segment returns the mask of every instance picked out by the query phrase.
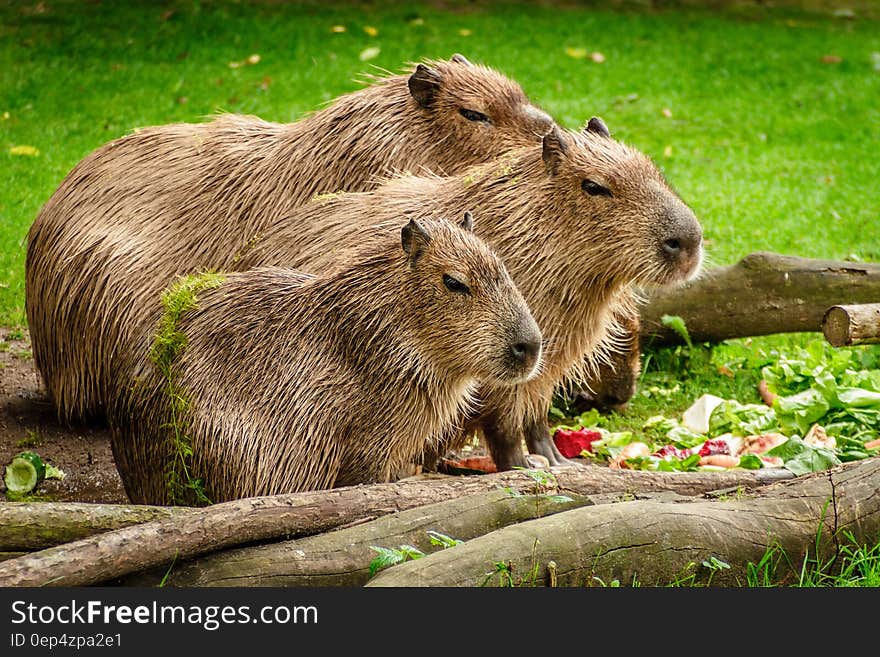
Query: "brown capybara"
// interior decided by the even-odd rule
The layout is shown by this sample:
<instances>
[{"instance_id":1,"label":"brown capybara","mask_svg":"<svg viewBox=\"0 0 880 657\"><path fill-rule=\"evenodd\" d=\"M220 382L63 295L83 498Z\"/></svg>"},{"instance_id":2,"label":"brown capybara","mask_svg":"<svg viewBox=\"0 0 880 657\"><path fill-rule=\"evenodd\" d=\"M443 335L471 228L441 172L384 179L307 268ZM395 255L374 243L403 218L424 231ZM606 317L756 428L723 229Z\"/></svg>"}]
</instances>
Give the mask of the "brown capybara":
<instances>
[{"instance_id":1,"label":"brown capybara","mask_svg":"<svg viewBox=\"0 0 880 657\"><path fill-rule=\"evenodd\" d=\"M479 391L480 409L462 433L440 447L458 448L475 430L481 430L499 470L528 465L521 445L557 464L564 461L549 437L547 414L555 389L567 379L583 379L621 333L613 317L633 316L634 285L669 285L685 280L697 271L702 259L702 229L697 219L646 155L611 138L605 123L594 117L581 133L553 129L538 146L523 148L452 177L402 176L371 192L345 194L301 206L248 247L239 264L243 267L279 265L320 272L344 257L345 244L355 244L368 226L393 231L396 218L402 215L417 218L458 215L470 207L480 219L477 231L503 260L538 323L545 340L545 359L541 374L526 383L511 387L485 386Z\"/></svg>"},{"instance_id":2,"label":"brown capybara","mask_svg":"<svg viewBox=\"0 0 880 657\"><path fill-rule=\"evenodd\" d=\"M567 401L576 412L581 413L594 409L602 413L625 410L630 400L636 392L641 370L640 335L641 322L637 314L616 317L618 325L624 330L614 352L607 354L608 358L599 362L596 372L592 374L584 384L567 393Z\"/></svg>"},{"instance_id":3,"label":"brown capybara","mask_svg":"<svg viewBox=\"0 0 880 657\"><path fill-rule=\"evenodd\" d=\"M113 448L128 495L135 503L190 504L389 480L460 423L481 381L502 387L528 380L541 366L541 335L528 307L499 259L472 233L469 213L459 225L443 220L413 220L378 239L368 239L317 277L282 268L258 268L213 280L181 314L173 290L165 298L166 318L159 332L151 363L145 363L130 394L109 409ZM161 363L176 334L186 343Z\"/></svg>"},{"instance_id":4,"label":"brown capybara","mask_svg":"<svg viewBox=\"0 0 880 657\"><path fill-rule=\"evenodd\" d=\"M71 171L39 213L29 232L26 262L26 307L35 363L63 421L101 416L114 375L111 368L132 346L127 327L141 325L146 310L175 276L205 269L226 270L234 263L239 249L294 208L325 192L371 190L381 178L398 171L453 173L515 147L537 143L553 124L551 118L531 104L520 87L500 73L456 55L449 61L427 61L406 74L379 79L365 88L341 97L322 110L293 123L270 123L251 116L223 115L207 123L167 125L142 129L98 148Z\"/></svg>"}]
</instances>

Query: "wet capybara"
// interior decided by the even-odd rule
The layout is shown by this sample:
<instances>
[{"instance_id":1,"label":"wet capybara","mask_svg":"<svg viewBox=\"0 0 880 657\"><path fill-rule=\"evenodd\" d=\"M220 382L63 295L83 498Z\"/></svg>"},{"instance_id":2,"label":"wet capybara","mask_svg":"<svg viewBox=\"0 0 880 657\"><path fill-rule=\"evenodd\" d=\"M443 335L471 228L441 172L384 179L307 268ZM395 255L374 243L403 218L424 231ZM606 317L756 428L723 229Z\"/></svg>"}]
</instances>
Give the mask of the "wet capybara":
<instances>
[{"instance_id":1,"label":"wet capybara","mask_svg":"<svg viewBox=\"0 0 880 657\"><path fill-rule=\"evenodd\" d=\"M127 492L133 503L192 504L389 480L462 422L481 383L502 387L527 381L540 369L542 336L524 300L500 260L472 232L469 213L460 223L422 218L368 240L336 259L332 267L315 277L288 269L258 268L225 276L192 277L164 295L165 316L154 343L151 362L145 361L128 393L109 409L113 449ZM195 295L181 311L187 293Z\"/></svg>"},{"instance_id":2,"label":"wet capybara","mask_svg":"<svg viewBox=\"0 0 880 657\"><path fill-rule=\"evenodd\" d=\"M129 328L153 323L154 301L175 276L207 268L226 270L236 261L238 249L300 205L318 194L371 189L392 172L449 174L488 160L507 149L538 143L553 121L530 103L520 86L498 72L457 55L448 61L427 61L404 74L375 79L371 85L337 99L327 107L294 123L270 123L251 116L224 115L202 124L173 124L142 129L98 148L71 171L39 213L29 232L26 261L26 307L35 363L63 421L101 417L109 390L115 390L114 363L122 363L132 345Z\"/></svg>"},{"instance_id":3,"label":"wet capybara","mask_svg":"<svg viewBox=\"0 0 880 657\"><path fill-rule=\"evenodd\" d=\"M417 218L456 215L471 207L480 220L476 230L504 261L538 323L545 340L545 360L540 376L514 387L483 386L479 392L480 405L464 431L439 447L457 449L476 430L483 434L499 470L528 465L522 448L523 440L530 451L546 457L553 465L564 461L549 436L547 414L555 389L568 380L582 380L592 373L622 332L614 317L635 316L633 286L675 285L696 273L702 260L702 229L697 219L646 155L611 138L605 123L594 117L581 133L553 129L538 146L523 148L452 177L401 176L370 192L343 194L301 206L246 249L239 266L283 265L316 272L332 267L346 247L356 245L367 226L393 231L397 216Z\"/></svg>"}]
</instances>

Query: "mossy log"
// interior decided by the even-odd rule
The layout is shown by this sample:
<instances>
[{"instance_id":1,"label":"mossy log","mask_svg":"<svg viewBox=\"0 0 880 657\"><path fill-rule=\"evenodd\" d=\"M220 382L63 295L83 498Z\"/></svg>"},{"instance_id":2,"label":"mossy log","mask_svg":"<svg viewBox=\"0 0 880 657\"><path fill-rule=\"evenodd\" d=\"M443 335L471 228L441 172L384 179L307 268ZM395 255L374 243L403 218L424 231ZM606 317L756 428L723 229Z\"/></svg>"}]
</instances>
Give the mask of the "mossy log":
<instances>
[{"instance_id":1,"label":"mossy log","mask_svg":"<svg viewBox=\"0 0 880 657\"><path fill-rule=\"evenodd\" d=\"M0 502L0 551L26 551L37 550L69 542L92 535L187 512L187 508L132 505L78 503L25 502Z\"/></svg>"},{"instance_id":2,"label":"mossy log","mask_svg":"<svg viewBox=\"0 0 880 657\"><path fill-rule=\"evenodd\" d=\"M747 256L734 265L709 269L700 277L676 288L655 293L641 310L641 346L681 344L684 340L674 331L662 325L662 315L677 315L683 317L692 341L716 343L726 339L792 332L821 332L824 314L832 305L873 303L880 300L880 264L813 259L758 252Z\"/></svg>"},{"instance_id":3,"label":"mossy log","mask_svg":"<svg viewBox=\"0 0 880 657\"><path fill-rule=\"evenodd\" d=\"M378 574L367 586L464 586L509 584L580 586L617 581L622 584L663 585L692 578L693 583L720 585L744 585L750 563L758 564L770 549L777 579L794 578L806 555L826 562L834 558L841 544L850 540L873 546L880 537L880 458L873 458L765 487L748 496L678 502L647 500L586 507L507 527L411 563L400 564ZM714 557L730 568L702 566Z\"/></svg>"},{"instance_id":4,"label":"mossy log","mask_svg":"<svg viewBox=\"0 0 880 657\"><path fill-rule=\"evenodd\" d=\"M538 484L527 472L513 471L480 476L412 479L394 483L368 485L269 497L248 498L197 509L67 543L0 563L0 586L79 586L109 581L133 573L220 550L251 543L313 535L356 522L423 505L502 487L523 493L534 492ZM760 486L777 478L792 475L782 470L735 471L716 473L652 473L611 470L602 466L574 464L550 470L555 476L555 490L585 494L616 492L631 493L666 490L686 494L695 494L719 488Z\"/></svg>"},{"instance_id":5,"label":"mossy log","mask_svg":"<svg viewBox=\"0 0 880 657\"><path fill-rule=\"evenodd\" d=\"M154 586L164 581L164 586L287 586L362 586L370 579L370 562L379 555L371 547L398 548L402 545L412 545L427 554L443 548L431 542L430 530L458 540L468 540L511 524L546 516L588 504L589 498L577 495L562 496L514 494L506 490L493 490L390 514L369 522L301 539L221 551L163 569L135 575L117 583L135 586Z\"/></svg>"}]
</instances>

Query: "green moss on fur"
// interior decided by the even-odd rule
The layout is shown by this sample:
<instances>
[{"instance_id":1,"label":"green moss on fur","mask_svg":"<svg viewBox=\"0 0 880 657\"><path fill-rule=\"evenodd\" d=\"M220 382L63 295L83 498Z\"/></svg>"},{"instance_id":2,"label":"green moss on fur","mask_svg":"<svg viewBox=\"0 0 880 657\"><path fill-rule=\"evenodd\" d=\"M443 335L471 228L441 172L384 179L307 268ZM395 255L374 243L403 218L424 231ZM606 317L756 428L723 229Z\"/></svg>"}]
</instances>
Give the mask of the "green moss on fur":
<instances>
[{"instance_id":1,"label":"green moss on fur","mask_svg":"<svg viewBox=\"0 0 880 657\"><path fill-rule=\"evenodd\" d=\"M170 419L163 427L169 430L173 456L166 466L166 476L171 504L212 504L205 491L204 482L191 476L190 467L192 452L191 439L186 433L183 419L189 408L189 401L185 393L176 382L176 375L173 366L187 345L187 336L178 326L184 314L197 308L198 295L205 290L215 288L222 284L226 277L213 271L179 277L162 295L161 299L164 311L149 354L150 358L162 376L166 395L168 399Z\"/></svg>"}]
</instances>

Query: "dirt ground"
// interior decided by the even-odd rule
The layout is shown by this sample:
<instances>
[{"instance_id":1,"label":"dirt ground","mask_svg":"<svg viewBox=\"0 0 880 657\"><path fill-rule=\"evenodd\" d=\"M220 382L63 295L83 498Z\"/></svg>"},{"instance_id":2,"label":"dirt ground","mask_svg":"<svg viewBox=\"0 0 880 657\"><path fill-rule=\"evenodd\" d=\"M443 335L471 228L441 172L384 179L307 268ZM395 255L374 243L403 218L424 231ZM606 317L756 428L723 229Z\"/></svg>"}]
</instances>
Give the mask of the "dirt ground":
<instances>
[{"instance_id":1,"label":"dirt ground","mask_svg":"<svg viewBox=\"0 0 880 657\"><path fill-rule=\"evenodd\" d=\"M128 499L116 468L109 441L109 431L104 426L81 426L65 427L58 422L53 406L47 397L39 376L33 364L27 332L0 328L0 475L5 471L5 466L21 451L32 451L65 473L64 480L45 480L34 493L40 498L61 501L127 503ZM5 500L5 486L0 477L0 490Z\"/></svg>"}]
</instances>

